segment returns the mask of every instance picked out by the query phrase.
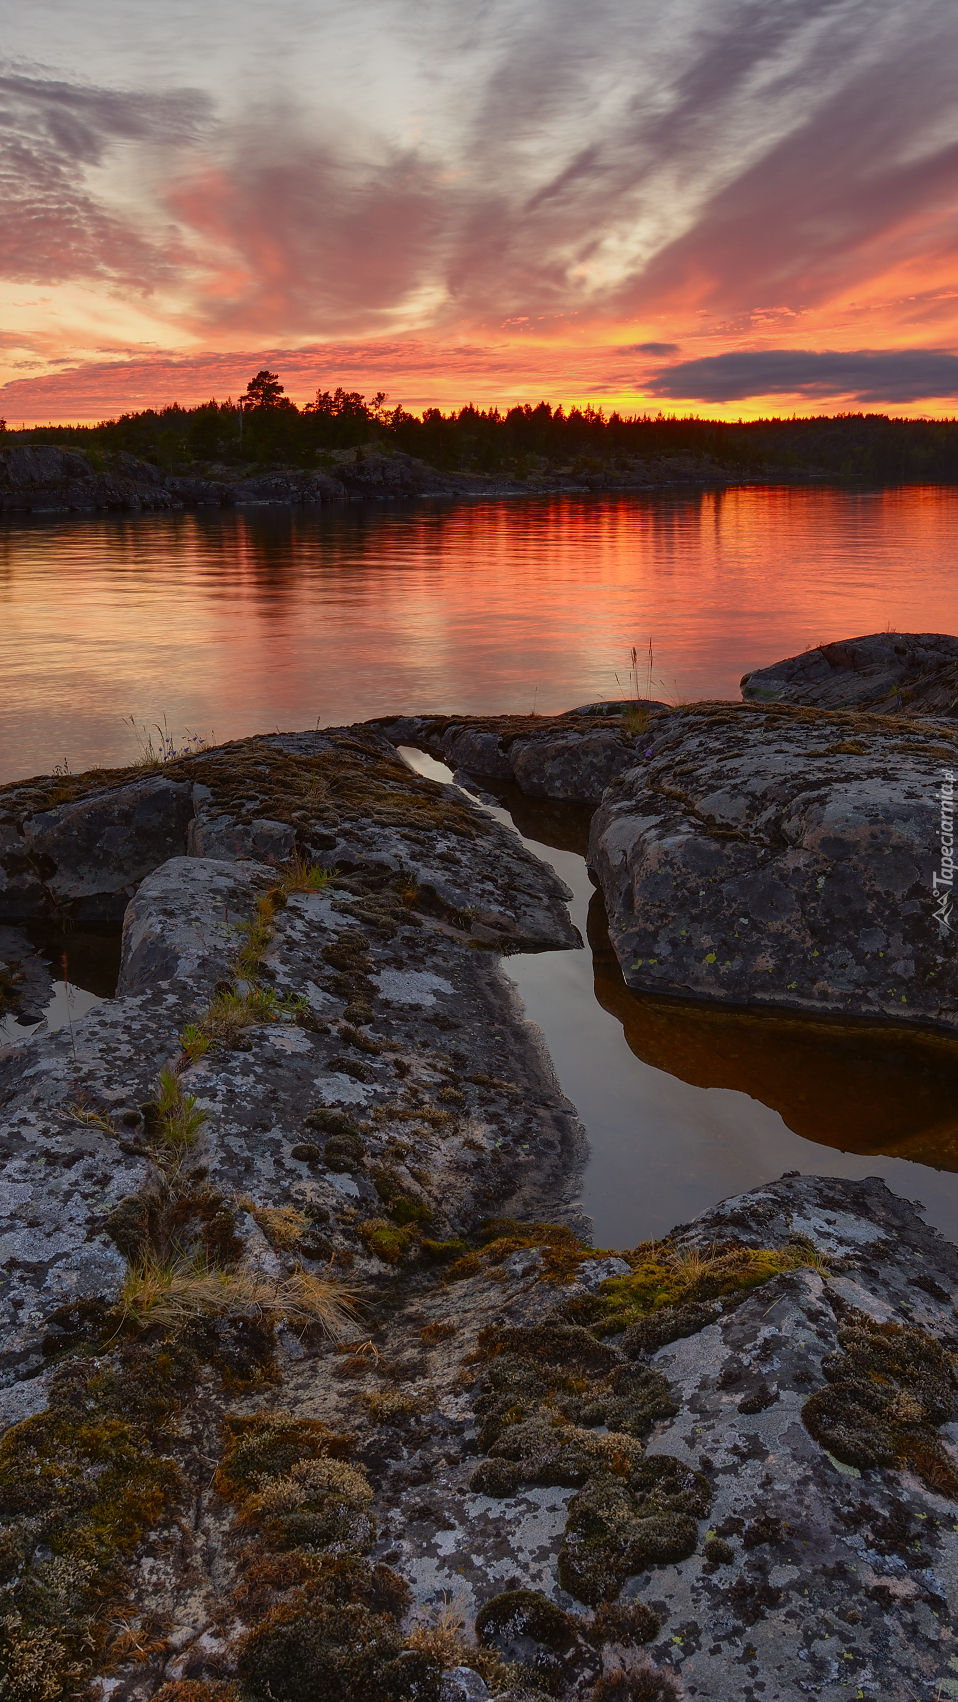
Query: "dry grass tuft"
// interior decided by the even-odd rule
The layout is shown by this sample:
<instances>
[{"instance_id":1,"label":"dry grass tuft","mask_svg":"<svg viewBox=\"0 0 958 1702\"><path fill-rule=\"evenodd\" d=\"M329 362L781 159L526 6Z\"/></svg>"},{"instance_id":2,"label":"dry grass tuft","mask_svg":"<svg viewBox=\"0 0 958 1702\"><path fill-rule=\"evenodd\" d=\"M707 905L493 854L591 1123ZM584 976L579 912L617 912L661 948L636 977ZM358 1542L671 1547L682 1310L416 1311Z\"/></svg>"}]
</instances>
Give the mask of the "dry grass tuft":
<instances>
[{"instance_id":1,"label":"dry grass tuft","mask_svg":"<svg viewBox=\"0 0 958 1702\"><path fill-rule=\"evenodd\" d=\"M338 1338L354 1321L357 1309L354 1292L345 1284L299 1270L284 1278L271 1278L245 1268L229 1271L216 1268L201 1268L181 1262L144 1262L129 1269L121 1296L125 1315L139 1325L176 1326L192 1318L219 1316L271 1321L283 1316L292 1326L319 1325L328 1336Z\"/></svg>"}]
</instances>

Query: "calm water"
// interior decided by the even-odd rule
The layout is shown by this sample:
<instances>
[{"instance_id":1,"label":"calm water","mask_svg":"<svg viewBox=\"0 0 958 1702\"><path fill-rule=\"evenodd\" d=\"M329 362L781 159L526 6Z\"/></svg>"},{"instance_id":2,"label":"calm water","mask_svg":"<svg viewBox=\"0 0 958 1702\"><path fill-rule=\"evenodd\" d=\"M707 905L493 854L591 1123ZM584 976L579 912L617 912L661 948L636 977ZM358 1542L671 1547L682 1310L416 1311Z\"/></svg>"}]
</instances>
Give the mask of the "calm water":
<instances>
[{"instance_id":1,"label":"calm water","mask_svg":"<svg viewBox=\"0 0 958 1702\"><path fill-rule=\"evenodd\" d=\"M630 645L654 644L653 694L674 700L737 695L741 673L818 642L886 628L958 632L958 490L915 488L865 493L790 489L295 513L289 510L33 521L0 530L0 662L0 779L130 760L137 754L134 729L165 721L178 743L190 732L218 739L413 710L555 711L622 690ZM506 966L549 1042L565 1090L578 1106L593 1144L583 1198L601 1243L623 1245L663 1231L723 1196L791 1169L884 1178L900 1193L925 1200L929 1219L958 1238L958 1046L785 1020L747 1018L644 1001L622 987L578 845L522 807L515 819L527 841L554 864L576 893L572 912L593 950L511 959ZM74 968L78 985L102 991Z\"/></svg>"},{"instance_id":2,"label":"calm water","mask_svg":"<svg viewBox=\"0 0 958 1702\"><path fill-rule=\"evenodd\" d=\"M72 769L131 760L137 749L127 716L148 727L164 719L178 740L189 730L219 739L416 709L554 712L598 697L622 695L629 646L654 644L653 693L671 700L737 694L741 673L815 643L883 628L958 632L958 491L935 487L876 492L782 489L619 498L546 498L527 501L314 511L253 509L246 512L36 520L0 528L0 780L47 771L66 760Z\"/></svg>"}]
</instances>

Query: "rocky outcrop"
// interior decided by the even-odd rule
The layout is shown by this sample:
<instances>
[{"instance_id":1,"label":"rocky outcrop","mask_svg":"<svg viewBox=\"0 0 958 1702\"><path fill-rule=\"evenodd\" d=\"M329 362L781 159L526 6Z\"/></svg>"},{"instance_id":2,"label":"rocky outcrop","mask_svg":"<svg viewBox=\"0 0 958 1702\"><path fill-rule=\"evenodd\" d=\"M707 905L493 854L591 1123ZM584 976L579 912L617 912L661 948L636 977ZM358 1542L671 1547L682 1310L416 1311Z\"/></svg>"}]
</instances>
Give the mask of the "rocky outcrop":
<instances>
[{"instance_id":1,"label":"rocky outcrop","mask_svg":"<svg viewBox=\"0 0 958 1702\"><path fill-rule=\"evenodd\" d=\"M584 1133L499 965L496 951L576 943L556 877L457 791L412 775L373 727L248 740L171 765L161 776L98 776L54 806L55 779L4 793L14 826L70 805L63 856L89 857L83 811L157 780L190 793L192 846L143 875L126 913L118 995L57 1033L0 1049L0 1598L0 1685L23 1697L72 1689L118 1702L478 1702L793 1699L843 1690L904 1702L921 1687L950 1691L958 1594L957 1251L881 1184L793 1176L725 1202L655 1242L613 1253L590 1248L577 1202ZM655 842L688 859L708 896L714 844L765 848L781 879L817 855L841 864L842 818L827 812L832 759L859 760L852 718L724 705L662 718L641 776L662 822L681 785L685 815ZM873 723L869 767L844 774L854 822L866 813L880 755L890 804L873 841L899 882L915 850L894 763L936 756L927 731ZM609 801L640 801L634 766L613 787L596 823L610 859L636 840L636 818ZM826 798L774 796L800 751L825 774ZM795 816L810 837L790 862L773 835ZM270 824L294 833L297 858L271 862ZM777 921L758 860L748 889ZM727 831L734 782L750 807Z\"/></svg>"},{"instance_id":2,"label":"rocky outcrop","mask_svg":"<svg viewBox=\"0 0 958 1702\"><path fill-rule=\"evenodd\" d=\"M740 685L745 701L801 704L828 709L861 709L886 714L954 717L958 712L958 638L940 634L917 634L884 632L825 645L744 675Z\"/></svg>"},{"instance_id":3,"label":"rocky outcrop","mask_svg":"<svg viewBox=\"0 0 958 1702\"><path fill-rule=\"evenodd\" d=\"M593 819L589 857L608 904L612 940L628 986L681 996L892 1018L899 1023L931 1023L953 1032L958 1024L958 972L952 943L950 791L958 749L954 736L930 726L771 706L704 704L675 711L656 725L648 757L612 785Z\"/></svg>"},{"instance_id":4,"label":"rocky outcrop","mask_svg":"<svg viewBox=\"0 0 958 1702\"><path fill-rule=\"evenodd\" d=\"M719 486L741 482L739 475L704 458L680 456L612 463L591 462L560 469L543 466L518 477L440 470L411 455L375 444L322 455L322 468L280 467L258 472L254 467L205 465L192 472L167 472L124 451L77 450L16 440L20 434L6 433L0 456L0 513L80 512L104 509L313 505L332 502L445 497L496 497L637 490L673 486ZM779 482L778 474L763 473L748 482Z\"/></svg>"},{"instance_id":5,"label":"rocky outcrop","mask_svg":"<svg viewBox=\"0 0 958 1702\"><path fill-rule=\"evenodd\" d=\"M556 717L425 717L383 718L369 724L381 728L395 745L408 745L428 751L465 775L488 781L512 781L530 798L595 807L611 782L640 761L658 715L667 710L665 705L649 701L624 714L607 715L605 705L587 706Z\"/></svg>"},{"instance_id":6,"label":"rocky outcrop","mask_svg":"<svg viewBox=\"0 0 958 1702\"><path fill-rule=\"evenodd\" d=\"M165 488L157 468L122 451L96 457L96 466L84 453L49 446L23 444L0 450L0 513L40 513L110 509L170 508L180 506L171 492Z\"/></svg>"}]
</instances>

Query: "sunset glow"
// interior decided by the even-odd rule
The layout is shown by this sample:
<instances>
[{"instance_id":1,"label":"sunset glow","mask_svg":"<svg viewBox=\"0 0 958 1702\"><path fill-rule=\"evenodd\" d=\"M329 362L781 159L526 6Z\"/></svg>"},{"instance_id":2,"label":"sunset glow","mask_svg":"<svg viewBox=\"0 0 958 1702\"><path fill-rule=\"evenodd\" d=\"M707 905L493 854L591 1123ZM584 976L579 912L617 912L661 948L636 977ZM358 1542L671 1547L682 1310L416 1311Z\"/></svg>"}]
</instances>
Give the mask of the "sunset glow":
<instances>
[{"instance_id":1,"label":"sunset glow","mask_svg":"<svg viewBox=\"0 0 958 1702\"><path fill-rule=\"evenodd\" d=\"M778 5L690 0L680 28L674 9L602 0L589 8L498 0L478 12L460 3L289 1L267 13L247 0L211 0L199 22L182 0L151 14L113 0L39 0L8 23L0 99L5 215L0 241L0 410L11 424L97 419L127 410L239 393L255 369L269 363L298 403L322 385L386 391L409 409L538 400L733 418L849 409L947 417L958 412L958 288L955 283L958 140L953 94L958 37L935 0L892 11L873 0Z\"/></svg>"}]
</instances>

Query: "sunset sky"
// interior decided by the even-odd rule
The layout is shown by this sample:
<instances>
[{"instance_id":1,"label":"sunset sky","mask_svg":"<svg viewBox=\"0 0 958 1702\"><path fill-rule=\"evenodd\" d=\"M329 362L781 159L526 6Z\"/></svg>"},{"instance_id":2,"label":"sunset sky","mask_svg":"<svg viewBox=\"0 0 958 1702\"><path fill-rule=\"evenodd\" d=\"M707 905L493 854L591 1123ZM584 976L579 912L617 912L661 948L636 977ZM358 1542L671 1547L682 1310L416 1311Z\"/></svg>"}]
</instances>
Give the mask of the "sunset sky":
<instances>
[{"instance_id":1,"label":"sunset sky","mask_svg":"<svg viewBox=\"0 0 958 1702\"><path fill-rule=\"evenodd\" d=\"M237 394L260 365L275 367L299 403L322 385L384 391L410 409L537 400L729 417L849 410L958 415L958 37L953 0L659 0L236 0L34 0L6 16L0 94L4 218L0 227L0 411L10 423L94 419L133 409Z\"/></svg>"}]
</instances>

